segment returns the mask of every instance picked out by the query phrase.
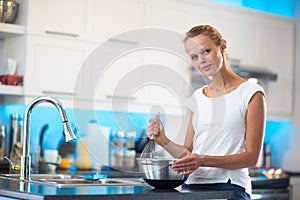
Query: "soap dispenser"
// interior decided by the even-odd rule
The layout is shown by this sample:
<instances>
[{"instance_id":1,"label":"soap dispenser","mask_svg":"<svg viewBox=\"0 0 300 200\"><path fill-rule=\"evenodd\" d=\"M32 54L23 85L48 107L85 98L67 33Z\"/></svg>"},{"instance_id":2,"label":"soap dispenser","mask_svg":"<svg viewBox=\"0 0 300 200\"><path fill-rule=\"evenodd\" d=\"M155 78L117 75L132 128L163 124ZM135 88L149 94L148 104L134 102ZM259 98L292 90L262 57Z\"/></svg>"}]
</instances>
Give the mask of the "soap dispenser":
<instances>
[{"instance_id":1,"label":"soap dispenser","mask_svg":"<svg viewBox=\"0 0 300 200\"><path fill-rule=\"evenodd\" d=\"M77 142L77 156L75 161L75 165L77 169L82 170L87 170L91 169L92 165L92 162L89 155L88 144L87 138L83 137L79 139L81 140Z\"/></svg>"}]
</instances>

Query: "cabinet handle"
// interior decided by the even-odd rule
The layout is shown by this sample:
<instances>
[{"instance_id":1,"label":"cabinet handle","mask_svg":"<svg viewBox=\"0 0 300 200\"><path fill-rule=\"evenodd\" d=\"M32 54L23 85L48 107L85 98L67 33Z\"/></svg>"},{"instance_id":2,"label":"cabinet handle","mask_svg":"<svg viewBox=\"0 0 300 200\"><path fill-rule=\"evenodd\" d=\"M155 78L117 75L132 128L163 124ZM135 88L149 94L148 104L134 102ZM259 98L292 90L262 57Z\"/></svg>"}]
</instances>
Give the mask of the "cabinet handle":
<instances>
[{"instance_id":1,"label":"cabinet handle","mask_svg":"<svg viewBox=\"0 0 300 200\"><path fill-rule=\"evenodd\" d=\"M74 37L78 37L79 35L78 34L70 33L56 31L46 30L45 33L48 34L58 35L63 36Z\"/></svg>"},{"instance_id":2,"label":"cabinet handle","mask_svg":"<svg viewBox=\"0 0 300 200\"><path fill-rule=\"evenodd\" d=\"M108 39L108 41L116 43L120 43L133 45L137 45L140 43L133 41L118 39Z\"/></svg>"},{"instance_id":3,"label":"cabinet handle","mask_svg":"<svg viewBox=\"0 0 300 200\"><path fill-rule=\"evenodd\" d=\"M127 99L131 100L135 100L138 98L134 97L123 96L117 95L106 95L106 98L109 99L114 99L112 98L123 100L127 100Z\"/></svg>"},{"instance_id":4,"label":"cabinet handle","mask_svg":"<svg viewBox=\"0 0 300 200\"><path fill-rule=\"evenodd\" d=\"M58 91L44 90L43 89L43 93L46 94L54 94L63 95L74 96L77 94L72 92Z\"/></svg>"}]
</instances>

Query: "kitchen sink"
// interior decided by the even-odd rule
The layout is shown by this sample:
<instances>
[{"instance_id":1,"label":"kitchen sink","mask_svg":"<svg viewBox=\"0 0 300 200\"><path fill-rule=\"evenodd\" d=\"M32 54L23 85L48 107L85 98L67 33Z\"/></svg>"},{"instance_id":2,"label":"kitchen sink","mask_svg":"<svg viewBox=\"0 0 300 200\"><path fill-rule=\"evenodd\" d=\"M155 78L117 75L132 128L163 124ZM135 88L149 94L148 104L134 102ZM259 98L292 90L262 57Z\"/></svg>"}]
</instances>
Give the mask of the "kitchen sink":
<instances>
[{"instance_id":1,"label":"kitchen sink","mask_svg":"<svg viewBox=\"0 0 300 200\"><path fill-rule=\"evenodd\" d=\"M141 185L143 182L139 180L134 180L123 178L125 179L113 178L115 179L107 178L92 180L88 180L84 179L83 175L77 175L55 174L32 174L30 180L25 180L25 182L29 182L31 183L47 185L59 187L65 187L86 186L116 186L137 185ZM7 179L16 181L20 181L19 178L19 174L0 174L0 179Z\"/></svg>"}]
</instances>

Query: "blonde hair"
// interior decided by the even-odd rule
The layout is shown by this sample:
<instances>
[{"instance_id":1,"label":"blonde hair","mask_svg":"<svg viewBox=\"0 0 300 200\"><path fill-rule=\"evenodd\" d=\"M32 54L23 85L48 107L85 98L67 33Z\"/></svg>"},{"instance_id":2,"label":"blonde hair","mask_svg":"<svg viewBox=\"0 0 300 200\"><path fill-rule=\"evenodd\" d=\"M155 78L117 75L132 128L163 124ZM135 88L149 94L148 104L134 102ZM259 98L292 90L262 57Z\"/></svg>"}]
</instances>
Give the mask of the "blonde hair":
<instances>
[{"instance_id":1,"label":"blonde hair","mask_svg":"<svg viewBox=\"0 0 300 200\"><path fill-rule=\"evenodd\" d=\"M214 45L220 46L222 44L222 40L223 40L222 36L219 31L215 28L209 25L198 25L189 30L186 34L186 36L184 40L185 42L188 38L192 38L202 34L202 35L207 36L216 44Z\"/></svg>"}]
</instances>

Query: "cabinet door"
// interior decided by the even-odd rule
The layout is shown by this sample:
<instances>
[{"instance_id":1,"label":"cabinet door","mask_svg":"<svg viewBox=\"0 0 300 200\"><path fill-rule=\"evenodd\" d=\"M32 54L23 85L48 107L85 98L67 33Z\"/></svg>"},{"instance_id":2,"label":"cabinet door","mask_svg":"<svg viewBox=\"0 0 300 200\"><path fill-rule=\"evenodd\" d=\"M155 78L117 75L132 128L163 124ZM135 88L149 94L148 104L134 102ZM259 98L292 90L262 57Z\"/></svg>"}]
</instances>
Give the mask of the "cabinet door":
<instances>
[{"instance_id":1,"label":"cabinet door","mask_svg":"<svg viewBox=\"0 0 300 200\"><path fill-rule=\"evenodd\" d=\"M27 45L28 43L27 52L27 62L25 76L25 94L30 95L56 94L69 95L73 95L76 79L84 60L91 49L91 45L85 43L72 40L53 39L35 36L28 36Z\"/></svg>"},{"instance_id":2,"label":"cabinet door","mask_svg":"<svg viewBox=\"0 0 300 200\"><path fill-rule=\"evenodd\" d=\"M192 94L190 82L191 72L190 68L191 68L190 64L184 59L182 57L171 52L159 49L154 50L147 50L148 55L145 64L145 68L143 72L144 82L144 87L145 93L143 97L145 101L153 105L162 106L169 105L181 107L186 105L185 100Z\"/></svg>"},{"instance_id":3,"label":"cabinet door","mask_svg":"<svg viewBox=\"0 0 300 200\"><path fill-rule=\"evenodd\" d=\"M98 79L96 88L95 93L95 99L106 100L136 101L142 94L138 91L143 79L142 74L141 67L144 62L144 56L139 52L129 52L113 57L116 55L115 52L116 48L119 51L126 48L126 45L122 43L112 42L108 42L105 51L98 55L98 59L105 58L112 58L105 66L101 66L102 68L100 76L95 78ZM93 62L97 65L100 65L97 63L102 63L100 59L99 61Z\"/></svg>"},{"instance_id":4,"label":"cabinet door","mask_svg":"<svg viewBox=\"0 0 300 200\"><path fill-rule=\"evenodd\" d=\"M273 118L286 118L290 117L293 111L294 71L294 48L295 50L294 37L295 29L293 21L285 20L269 20L263 19L260 24L261 37L259 41L260 43L260 48L258 49L259 59L262 65L263 66L273 72L277 73L277 80L273 82L269 82L266 89L267 97L268 115Z\"/></svg>"},{"instance_id":5,"label":"cabinet door","mask_svg":"<svg viewBox=\"0 0 300 200\"><path fill-rule=\"evenodd\" d=\"M186 3L182 3L174 1L170 1L168 0L162 1L154 0L153 3L151 11L151 16L149 20L149 25L152 27L167 29L178 32L183 34L186 32L190 25L190 13L192 6Z\"/></svg>"},{"instance_id":6,"label":"cabinet door","mask_svg":"<svg viewBox=\"0 0 300 200\"><path fill-rule=\"evenodd\" d=\"M88 10L89 1L83 0L75 0L77 1L69 0L50 0L30 0L29 9L28 16L29 14L28 27L28 33L40 34L53 35L69 37L84 38L88 38L88 28L89 23L88 14L87 10Z\"/></svg>"},{"instance_id":7,"label":"cabinet door","mask_svg":"<svg viewBox=\"0 0 300 200\"><path fill-rule=\"evenodd\" d=\"M258 57L256 52L259 47L257 40L260 36L257 22L259 22L259 19L257 19L247 12L243 12L247 9L240 8L236 8L223 5L211 4L204 4L202 5L193 7L191 10L193 14L192 23L196 25L204 24L208 24L214 26L219 30L223 37L227 42L227 49L226 49L230 59L236 59L242 61L243 64L250 65L258 65Z\"/></svg>"},{"instance_id":8,"label":"cabinet door","mask_svg":"<svg viewBox=\"0 0 300 200\"><path fill-rule=\"evenodd\" d=\"M117 34L119 34L127 31L131 31L135 29L142 28L145 26L146 17L146 13L147 7L145 1L137 0L112 0L108 1L104 0L93 0L93 24L92 22L94 36L94 40L98 42L108 39Z\"/></svg>"}]
</instances>

